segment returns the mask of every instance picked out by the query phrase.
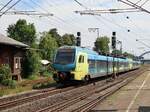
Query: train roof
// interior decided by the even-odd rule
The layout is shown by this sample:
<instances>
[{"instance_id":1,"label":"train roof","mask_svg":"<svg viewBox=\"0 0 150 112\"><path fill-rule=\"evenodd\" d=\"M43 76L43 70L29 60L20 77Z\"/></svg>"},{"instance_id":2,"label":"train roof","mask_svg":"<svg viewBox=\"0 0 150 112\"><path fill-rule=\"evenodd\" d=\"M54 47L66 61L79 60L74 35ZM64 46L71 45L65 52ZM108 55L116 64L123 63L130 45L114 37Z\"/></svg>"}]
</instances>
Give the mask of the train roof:
<instances>
[{"instance_id":1,"label":"train roof","mask_svg":"<svg viewBox=\"0 0 150 112\"><path fill-rule=\"evenodd\" d=\"M88 48L75 46L63 46L58 49L66 49L64 48L69 49L67 48L72 49L74 49L78 52L84 52L88 54L88 58L92 60L96 60L94 59L98 60L107 61L108 60L109 61L113 61L113 58L114 58L114 61L127 62L131 61L136 62L138 61L133 61L132 59L124 58L120 58L114 57L116 58L112 57L113 56L107 56L101 55L94 51Z\"/></svg>"},{"instance_id":2,"label":"train roof","mask_svg":"<svg viewBox=\"0 0 150 112\"><path fill-rule=\"evenodd\" d=\"M98 53L90 49L85 47L71 46L63 46L58 49L70 49L68 48L73 49L77 49L75 50L80 51L85 52L89 54L98 55Z\"/></svg>"}]
</instances>

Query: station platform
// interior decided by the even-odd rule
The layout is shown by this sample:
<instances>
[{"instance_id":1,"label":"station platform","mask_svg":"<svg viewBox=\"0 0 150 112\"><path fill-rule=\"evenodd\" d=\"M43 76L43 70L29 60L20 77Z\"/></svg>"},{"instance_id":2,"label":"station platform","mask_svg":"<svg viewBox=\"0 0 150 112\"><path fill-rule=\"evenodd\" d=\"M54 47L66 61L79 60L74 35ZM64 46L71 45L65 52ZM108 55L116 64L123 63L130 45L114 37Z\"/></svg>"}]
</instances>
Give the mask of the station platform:
<instances>
[{"instance_id":1,"label":"station platform","mask_svg":"<svg viewBox=\"0 0 150 112\"><path fill-rule=\"evenodd\" d=\"M94 108L90 111L93 112L150 112L150 68L149 70L142 74L134 80L127 85L122 88L115 93L110 96L104 100Z\"/></svg>"}]
</instances>

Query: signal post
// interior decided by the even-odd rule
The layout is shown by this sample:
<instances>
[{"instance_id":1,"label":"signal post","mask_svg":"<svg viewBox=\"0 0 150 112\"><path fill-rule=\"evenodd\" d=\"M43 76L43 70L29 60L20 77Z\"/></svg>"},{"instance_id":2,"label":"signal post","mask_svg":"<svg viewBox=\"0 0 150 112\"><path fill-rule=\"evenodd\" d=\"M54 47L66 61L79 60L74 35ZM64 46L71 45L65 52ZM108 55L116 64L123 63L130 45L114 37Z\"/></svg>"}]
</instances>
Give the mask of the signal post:
<instances>
[{"instance_id":1,"label":"signal post","mask_svg":"<svg viewBox=\"0 0 150 112\"><path fill-rule=\"evenodd\" d=\"M115 51L113 55L113 71L112 78L115 79L116 77L115 65L116 65L115 61L116 53L116 32L112 32L112 49Z\"/></svg>"}]
</instances>

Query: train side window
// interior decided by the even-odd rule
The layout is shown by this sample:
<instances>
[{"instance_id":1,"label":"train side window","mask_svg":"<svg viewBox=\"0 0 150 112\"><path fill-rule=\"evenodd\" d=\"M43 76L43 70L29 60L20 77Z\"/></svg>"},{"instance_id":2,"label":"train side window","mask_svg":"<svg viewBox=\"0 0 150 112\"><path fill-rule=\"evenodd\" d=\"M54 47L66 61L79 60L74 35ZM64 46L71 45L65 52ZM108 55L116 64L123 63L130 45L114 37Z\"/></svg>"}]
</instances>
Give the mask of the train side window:
<instances>
[{"instance_id":1,"label":"train side window","mask_svg":"<svg viewBox=\"0 0 150 112\"><path fill-rule=\"evenodd\" d=\"M84 63L84 56L82 56L82 63Z\"/></svg>"},{"instance_id":2,"label":"train side window","mask_svg":"<svg viewBox=\"0 0 150 112\"><path fill-rule=\"evenodd\" d=\"M82 61L82 55L79 56L79 61L77 62L81 63Z\"/></svg>"},{"instance_id":3,"label":"train side window","mask_svg":"<svg viewBox=\"0 0 150 112\"><path fill-rule=\"evenodd\" d=\"M80 63L84 63L84 57L85 56L81 55L80 54L78 62Z\"/></svg>"}]
</instances>

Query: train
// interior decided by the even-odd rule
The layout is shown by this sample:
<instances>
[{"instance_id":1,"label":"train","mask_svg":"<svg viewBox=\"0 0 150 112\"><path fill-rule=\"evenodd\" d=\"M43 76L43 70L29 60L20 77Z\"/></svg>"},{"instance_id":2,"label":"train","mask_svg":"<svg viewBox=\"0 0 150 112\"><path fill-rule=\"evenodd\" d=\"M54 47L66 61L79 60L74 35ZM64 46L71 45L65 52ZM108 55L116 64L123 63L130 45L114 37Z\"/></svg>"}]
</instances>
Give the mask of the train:
<instances>
[{"instance_id":1,"label":"train","mask_svg":"<svg viewBox=\"0 0 150 112\"><path fill-rule=\"evenodd\" d=\"M127 58L122 58L110 56L101 55L95 51L92 50L88 48L76 46L65 46L58 48L58 49L54 58L54 60L52 66L56 71L57 72L53 74L53 79L58 83L62 83L64 82L73 80L78 81L89 81L90 79L104 76L109 75L115 74L123 72L126 72L131 70L140 68L141 64L141 62L140 61Z\"/></svg>"}]
</instances>

